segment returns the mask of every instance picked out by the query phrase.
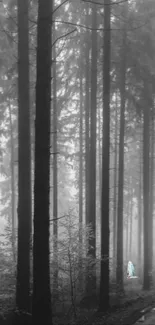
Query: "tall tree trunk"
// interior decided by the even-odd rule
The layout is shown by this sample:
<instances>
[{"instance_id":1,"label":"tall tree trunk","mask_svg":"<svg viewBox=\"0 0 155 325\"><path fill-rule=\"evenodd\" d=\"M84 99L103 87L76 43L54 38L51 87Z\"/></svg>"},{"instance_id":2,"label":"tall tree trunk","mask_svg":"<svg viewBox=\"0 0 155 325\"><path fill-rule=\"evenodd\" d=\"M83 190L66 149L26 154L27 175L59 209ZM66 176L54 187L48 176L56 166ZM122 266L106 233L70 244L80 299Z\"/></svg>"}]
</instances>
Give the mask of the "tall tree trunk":
<instances>
[{"instance_id":1,"label":"tall tree trunk","mask_svg":"<svg viewBox=\"0 0 155 325\"><path fill-rule=\"evenodd\" d=\"M114 192L113 209L113 268L114 278L116 274L116 256L117 238L117 161L118 151L117 153L118 145L118 100L117 91L116 94L116 99L115 116L115 151L114 168Z\"/></svg>"},{"instance_id":2,"label":"tall tree trunk","mask_svg":"<svg viewBox=\"0 0 155 325\"><path fill-rule=\"evenodd\" d=\"M79 135L79 268L80 272L79 281L79 287L81 290L83 285L82 266L82 254L83 232L83 80L82 65L82 61L81 59L80 66L80 112L80 116ZM80 58L82 59L82 42L81 45L81 56Z\"/></svg>"},{"instance_id":3,"label":"tall tree trunk","mask_svg":"<svg viewBox=\"0 0 155 325\"><path fill-rule=\"evenodd\" d=\"M152 107L152 110L150 114L150 183L149 185L150 189L150 193L149 212L150 219L149 226L149 246L150 254L149 252L150 264L150 286L152 283L152 279L153 255L153 200L154 192L153 188L154 178L154 110L153 112L154 107Z\"/></svg>"},{"instance_id":4,"label":"tall tree trunk","mask_svg":"<svg viewBox=\"0 0 155 325\"><path fill-rule=\"evenodd\" d=\"M54 59L53 66L53 220L54 218L53 225L53 237L54 235L53 244L53 249L54 269L54 283L53 290L54 290L53 294L57 296L58 292L58 176L57 155L57 122L58 124L57 117L57 93L56 72L56 48L54 43L53 50L53 61ZM55 26L53 23L53 39L55 42Z\"/></svg>"},{"instance_id":5,"label":"tall tree trunk","mask_svg":"<svg viewBox=\"0 0 155 325\"><path fill-rule=\"evenodd\" d=\"M111 38L110 27L111 7L110 9L111 0L104 0L105 7L104 8L104 47L103 70L103 128L102 167L102 186L101 209L101 267L100 286L99 309L101 311L107 311L109 307L109 239L110 235L109 226L109 193L110 159L110 67L111 45L110 46Z\"/></svg>"},{"instance_id":6,"label":"tall tree trunk","mask_svg":"<svg viewBox=\"0 0 155 325\"><path fill-rule=\"evenodd\" d=\"M82 68L81 66L80 79L80 119L79 136L79 150L80 148L79 157L79 222L82 226L83 218L83 93L82 72Z\"/></svg>"},{"instance_id":7,"label":"tall tree trunk","mask_svg":"<svg viewBox=\"0 0 155 325\"><path fill-rule=\"evenodd\" d=\"M126 91L126 44L127 40L126 29L126 24L124 24L124 31L122 43L121 57L120 78L120 96L121 100L120 117L120 125L119 148L119 160L118 183L118 198L117 221L117 265L116 274L117 284L119 287L120 291L123 291L123 236L123 199L124 177L124 139L125 119L124 115L125 113ZM124 7L124 14L126 18L127 16L127 5L125 2Z\"/></svg>"},{"instance_id":8,"label":"tall tree trunk","mask_svg":"<svg viewBox=\"0 0 155 325\"><path fill-rule=\"evenodd\" d=\"M89 36L89 31L87 31L87 35L85 51L85 207L86 225L90 224L89 223L89 194L90 190L89 181L89 173L90 175L89 169L90 165L89 167L90 159L89 161L90 147L90 139L89 135L90 129L90 122L89 124L90 118L90 93L89 95L90 89L90 68L89 55L90 51ZM88 13L87 11L86 22L86 26L87 24L88 17Z\"/></svg>"},{"instance_id":9,"label":"tall tree trunk","mask_svg":"<svg viewBox=\"0 0 155 325\"><path fill-rule=\"evenodd\" d=\"M89 224L89 210L90 190L90 176L89 178L90 172L90 61L89 57L90 53L90 34L88 29L86 33L85 52L85 103L84 101L85 109L85 160L85 222L87 227ZM88 295L89 290L88 285L89 287L89 282L88 278L89 272L88 267L87 265L86 276L86 285L85 289L86 291L86 295ZM89 17L88 8L86 8L86 27L88 24L88 19ZM89 243L87 237L86 239L86 254L88 254L88 247Z\"/></svg>"},{"instance_id":10,"label":"tall tree trunk","mask_svg":"<svg viewBox=\"0 0 155 325\"><path fill-rule=\"evenodd\" d=\"M139 173L139 188L138 205L138 270L139 276L141 279L142 273L141 271L142 267L142 198L141 200L142 192L142 133L141 124L140 127L140 132L139 149L139 168L140 166ZM142 123L142 121L139 122Z\"/></svg>"},{"instance_id":11,"label":"tall tree trunk","mask_svg":"<svg viewBox=\"0 0 155 325\"><path fill-rule=\"evenodd\" d=\"M18 60L18 110L18 250L17 273L16 302L17 308L25 311L29 310L30 305L29 302L30 280L30 240L31 218L31 160L30 137L30 111L29 88L29 41L28 18L28 0L18 0Z\"/></svg>"},{"instance_id":12,"label":"tall tree trunk","mask_svg":"<svg viewBox=\"0 0 155 325\"><path fill-rule=\"evenodd\" d=\"M36 109L35 132L35 171L34 194L34 234L33 257L33 302L32 315L34 324L39 324L52 325L51 299L50 284L50 250L49 246L50 230L50 219L49 206L50 200L49 196L50 184L50 153L51 109L51 59L52 55L51 51L52 49L51 38L51 21L53 4L52 0L39 0L38 5L38 25L37 48L37 69L36 92Z\"/></svg>"},{"instance_id":13,"label":"tall tree trunk","mask_svg":"<svg viewBox=\"0 0 155 325\"><path fill-rule=\"evenodd\" d=\"M11 104L9 99L9 115L10 129L11 147L11 160L10 164L11 170L11 206L12 224L12 246L13 260L15 264L16 262L16 222L15 205L15 178L14 161L14 143L13 128L12 119Z\"/></svg>"},{"instance_id":14,"label":"tall tree trunk","mask_svg":"<svg viewBox=\"0 0 155 325\"><path fill-rule=\"evenodd\" d=\"M91 70L91 96L90 129L90 159L91 163L89 167L90 169L90 189L89 212L89 221L91 225L93 237L92 235L89 239L89 248L88 246L89 256L95 259L96 257L96 120L97 98L97 34L96 30L97 22L97 16L96 5L93 5L92 10L92 47ZM96 267L92 271L92 276L89 277L89 290L93 290L96 291Z\"/></svg>"},{"instance_id":15,"label":"tall tree trunk","mask_svg":"<svg viewBox=\"0 0 155 325\"><path fill-rule=\"evenodd\" d=\"M150 272L149 266L150 268L149 261L149 252L150 254L149 247L149 235L150 237L149 230L149 225L150 219L149 212L149 176L148 178L149 172L149 149L150 137L149 135L150 109L147 105L147 103L146 96L145 101L144 112L143 117L144 115L143 136L143 192L144 212L144 279L143 286L144 290L146 290L150 289L150 281L149 270ZM147 91L146 93L147 87L145 83L144 88L144 95L147 96Z\"/></svg>"}]
</instances>

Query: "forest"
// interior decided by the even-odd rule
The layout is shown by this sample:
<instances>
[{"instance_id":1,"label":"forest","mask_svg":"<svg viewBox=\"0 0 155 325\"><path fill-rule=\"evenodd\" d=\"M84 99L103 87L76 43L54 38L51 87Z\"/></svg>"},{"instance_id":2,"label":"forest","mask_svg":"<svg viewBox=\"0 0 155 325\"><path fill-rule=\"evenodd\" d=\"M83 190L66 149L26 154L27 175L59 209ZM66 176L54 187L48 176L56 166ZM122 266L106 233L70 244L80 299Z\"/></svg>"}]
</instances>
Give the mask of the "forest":
<instances>
[{"instance_id":1,"label":"forest","mask_svg":"<svg viewBox=\"0 0 155 325\"><path fill-rule=\"evenodd\" d=\"M11 325L118 325L133 324L142 309L155 303L155 245L154 241L155 157L155 0L0 0L0 324ZM134 264L134 276L129 278L127 268L130 261Z\"/></svg>"}]
</instances>

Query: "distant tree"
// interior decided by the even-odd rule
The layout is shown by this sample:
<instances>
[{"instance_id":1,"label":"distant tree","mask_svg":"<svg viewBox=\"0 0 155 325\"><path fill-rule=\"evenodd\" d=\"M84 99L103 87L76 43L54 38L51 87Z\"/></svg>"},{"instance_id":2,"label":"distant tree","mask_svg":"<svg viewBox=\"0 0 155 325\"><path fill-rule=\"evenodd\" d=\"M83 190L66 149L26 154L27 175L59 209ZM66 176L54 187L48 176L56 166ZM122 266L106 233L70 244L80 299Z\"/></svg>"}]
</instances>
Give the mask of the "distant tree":
<instances>
[{"instance_id":1,"label":"distant tree","mask_svg":"<svg viewBox=\"0 0 155 325\"><path fill-rule=\"evenodd\" d=\"M57 292L58 288L58 249L57 245L58 235L58 153L57 132L58 124L57 103L57 82L56 75L57 77L56 50L56 46L54 42L53 49L53 219L54 217L53 226L53 233L54 237L53 244L54 245L53 250L55 264L54 269L55 267L54 274L54 284L53 288L54 290L54 294ZM53 23L53 39L55 43L56 39L55 23Z\"/></svg>"},{"instance_id":2,"label":"distant tree","mask_svg":"<svg viewBox=\"0 0 155 325\"><path fill-rule=\"evenodd\" d=\"M114 163L114 192L113 211L113 270L114 278L116 275L116 256L117 238L117 184L118 164L118 126L118 95L116 91L116 97L115 116L115 151L114 156L115 154Z\"/></svg>"},{"instance_id":3,"label":"distant tree","mask_svg":"<svg viewBox=\"0 0 155 325\"><path fill-rule=\"evenodd\" d=\"M149 212L150 218L149 231L149 235L150 257L150 281L151 283L149 284L152 284L152 280L153 262L153 209L154 203L153 205L154 197L154 104L152 99L152 105L150 113L150 169L150 175L149 182L150 180L149 187L149 192L150 196L149 201Z\"/></svg>"},{"instance_id":4,"label":"distant tree","mask_svg":"<svg viewBox=\"0 0 155 325\"><path fill-rule=\"evenodd\" d=\"M50 265L49 261L50 257L49 242L50 232L49 198L50 184L50 152L51 112L51 61L52 57L51 28L51 19L52 15L53 1L49 0L39 0L38 5L38 23L37 28L38 32L37 39L37 68L36 91L36 109L35 132L35 169L34 192L34 233L33 256L33 291L32 314L33 324L39 324L52 325L51 295L50 288Z\"/></svg>"},{"instance_id":5,"label":"distant tree","mask_svg":"<svg viewBox=\"0 0 155 325\"><path fill-rule=\"evenodd\" d=\"M79 223L82 223L83 221L83 75L82 68L83 70L82 63L82 49L83 51L82 45L82 41L80 41L81 43L80 49L81 51L81 55L79 65L80 63L80 77L79 75L80 81L79 79L80 85L80 89L79 93L80 97L80 115L79 134L79 173Z\"/></svg>"},{"instance_id":6,"label":"distant tree","mask_svg":"<svg viewBox=\"0 0 155 325\"><path fill-rule=\"evenodd\" d=\"M139 145L139 180L138 203L138 263L139 267L138 268L138 272L141 279L142 271L141 273L142 265L142 117L140 120L140 128Z\"/></svg>"},{"instance_id":7,"label":"distant tree","mask_svg":"<svg viewBox=\"0 0 155 325\"><path fill-rule=\"evenodd\" d=\"M150 106L148 100L149 88L147 84L148 81L145 80L144 84L144 88L143 92L144 96L144 103L143 115L144 119L143 128L143 188L144 216L144 280L143 284L144 290L149 290L150 288L150 255L149 257L150 249L150 243L149 239L150 233L149 234L150 226L150 221L149 200L149 161L150 139L149 129L150 123Z\"/></svg>"},{"instance_id":8,"label":"distant tree","mask_svg":"<svg viewBox=\"0 0 155 325\"><path fill-rule=\"evenodd\" d=\"M90 175L89 169L90 165L89 167L90 159L89 161L90 149L90 134L89 136L90 130L90 125L89 120L90 122L90 61L89 57L90 53L90 35L88 29L86 33L85 46L85 95L85 99L84 103L85 107L85 207L86 225L90 224L89 223L89 193L90 189L89 182L89 173ZM88 8L86 8L86 27L88 23Z\"/></svg>"},{"instance_id":9,"label":"distant tree","mask_svg":"<svg viewBox=\"0 0 155 325\"><path fill-rule=\"evenodd\" d=\"M30 135L30 111L29 88L29 40L28 17L28 0L18 0L17 5L18 3L18 249L17 272L16 301L16 305L19 310L29 311L30 305L30 301L29 297L30 291L30 240L31 218L31 158Z\"/></svg>"},{"instance_id":10,"label":"distant tree","mask_svg":"<svg viewBox=\"0 0 155 325\"><path fill-rule=\"evenodd\" d=\"M129 259L132 259L132 247L133 231L133 190L132 183L133 185L133 180L132 176L130 176L130 180L129 185L130 183L129 192L129 213L128 217L129 221L129 227L130 225L129 230Z\"/></svg>"},{"instance_id":11,"label":"distant tree","mask_svg":"<svg viewBox=\"0 0 155 325\"><path fill-rule=\"evenodd\" d=\"M88 252L90 256L96 258L96 126L97 112L96 114L97 106L97 33L96 29L97 23L97 9L95 3L92 7L92 41L91 64L91 95L90 102L91 100L90 114L90 160L91 162L89 166L89 170L90 174L89 173L90 182L89 184L90 188L89 195L90 193L89 202L89 221L91 224L93 232L92 238L90 238L89 243ZM96 290L96 271L94 267L94 275L92 272L92 277L89 277L88 286L89 290Z\"/></svg>"}]
</instances>

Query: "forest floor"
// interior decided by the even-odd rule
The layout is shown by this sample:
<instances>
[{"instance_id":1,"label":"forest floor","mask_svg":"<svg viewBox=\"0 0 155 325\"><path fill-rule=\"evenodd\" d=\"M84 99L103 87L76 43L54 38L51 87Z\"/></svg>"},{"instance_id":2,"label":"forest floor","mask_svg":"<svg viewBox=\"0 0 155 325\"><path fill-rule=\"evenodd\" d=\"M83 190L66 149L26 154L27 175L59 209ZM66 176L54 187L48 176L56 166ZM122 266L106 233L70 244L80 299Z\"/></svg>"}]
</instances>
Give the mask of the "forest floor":
<instances>
[{"instance_id":1,"label":"forest floor","mask_svg":"<svg viewBox=\"0 0 155 325\"><path fill-rule=\"evenodd\" d=\"M98 303L92 296L89 306L83 305L76 308L77 317L75 318L70 315L55 315L53 321L53 325L134 325L138 319L142 316L141 311L145 309L147 311L155 306L155 291L154 289L148 292L143 291L140 285L136 285L131 282L125 285L125 294L122 296L118 296L115 289L111 290L110 301L111 299L111 307L106 314L100 313L97 310ZM13 299L9 295L4 297L4 295L1 297L0 295L0 325L12 325L11 317L12 303ZM30 318L26 324L28 325Z\"/></svg>"},{"instance_id":2,"label":"forest floor","mask_svg":"<svg viewBox=\"0 0 155 325\"><path fill-rule=\"evenodd\" d=\"M142 314L142 309L144 314L155 306L155 290L153 289L148 292L142 290L142 286L134 283L135 282L131 282L125 285L125 294L119 297L115 290L111 293L110 297L111 303L111 307L106 314L97 312L97 302L95 306L95 300L92 296L92 301L89 306L89 308L85 306L82 308L77 309L77 318L69 321L65 318L61 319L56 318L54 321L54 325L97 325L131 325L135 324L137 320L141 318ZM92 305L94 301L94 306Z\"/></svg>"},{"instance_id":3,"label":"forest floor","mask_svg":"<svg viewBox=\"0 0 155 325\"><path fill-rule=\"evenodd\" d=\"M79 316L77 320L73 322L64 322L64 319L62 322L56 323L55 321L55 324L64 325L76 324L77 325L133 325L142 316L141 311L145 309L145 312L155 306L155 297L154 292L142 292L138 294L140 295L139 296L133 297L128 296L124 297L120 303L116 305L112 305L108 312L106 314L102 313L100 313L96 310L86 310L82 313L83 312L79 311Z\"/></svg>"}]
</instances>

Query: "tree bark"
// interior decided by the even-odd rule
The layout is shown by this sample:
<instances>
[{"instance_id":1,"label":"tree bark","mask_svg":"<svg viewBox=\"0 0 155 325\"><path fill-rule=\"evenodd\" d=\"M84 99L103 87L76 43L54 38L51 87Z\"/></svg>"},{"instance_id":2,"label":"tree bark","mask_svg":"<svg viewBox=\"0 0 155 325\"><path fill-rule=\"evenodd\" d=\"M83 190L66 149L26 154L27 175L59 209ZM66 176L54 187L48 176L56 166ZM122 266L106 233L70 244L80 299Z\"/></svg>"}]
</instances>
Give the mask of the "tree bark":
<instances>
[{"instance_id":1,"label":"tree bark","mask_svg":"<svg viewBox=\"0 0 155 325\"><path fill-rule=\"evenodd\" d=\"M109 224L109 187L110 165L110 67L111 45L110 46L111 36L110 27L111 7L110 9L111 0L104 0L105 7L104 8L104 47L103 70L103 131L102 164L102 186L101 209L101 267L100 286L99 309L101 311L107 311L109 307L109 239L110 235Z\"/></svg>"},{"instance_id":2,"label":"tree bark","mask_svg":"<svg viewBox=\"0 0 155 325\"><path fill-rule=\"evenodd\" d=\"M49 207L50 201L49 197L50 183L50 152L51 110L51 64L52 52L51 21L53 5L53 0L39 0L38 5L38 25L37 48L37 70L36 93L36 109L35 132L35 171L34 194L34 234L33 257L33 301L32 316L34 324L39 324L52 325L51 299L50 284L50 250L49 246L50 230L50 218Z\"/></svg>"},{"instance_id":3,"label":"tree bark","mask_svg":"<svg viewBox=\"0 0 155 325\"><path fill-rule=\"evenodd\" d=\"M30 135L30 110L29 87L29 41L28 18L28 0L18 0L17 5L18 3L18 250L17 273L16 302L17 307L19 310L28 311L30 307L29 295L30 287L30 241L31 219L31 158Z\"/></svg>"}]
</instances>

